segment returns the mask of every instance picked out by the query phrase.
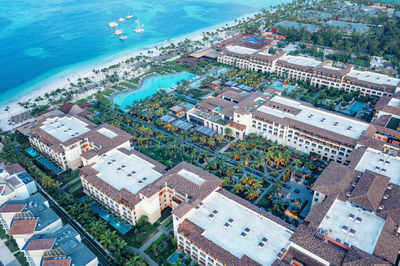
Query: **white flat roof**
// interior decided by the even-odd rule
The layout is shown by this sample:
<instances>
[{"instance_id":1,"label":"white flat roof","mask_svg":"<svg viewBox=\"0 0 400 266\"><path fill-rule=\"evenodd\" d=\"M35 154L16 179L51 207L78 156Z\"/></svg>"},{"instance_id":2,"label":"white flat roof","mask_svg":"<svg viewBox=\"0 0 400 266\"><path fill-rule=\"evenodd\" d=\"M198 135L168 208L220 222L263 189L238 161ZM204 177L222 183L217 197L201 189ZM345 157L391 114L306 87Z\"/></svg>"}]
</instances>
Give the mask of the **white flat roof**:
<instances>
[{"instance_id":1,"label":"white flat roof","mask_svg":"<svg viewBox=\"0 0 400 266\"><path fill-rule=\"evenodd\" d=\"M232 46L227 46L226 48L228 51L240 54L252 54L257 52L258 50L245 47L241 46L234 45Z\"/></svg>"},{"instance_id":2,"label":"white flat roof","mask_svg":"<svg viewBox=\"0 0 400 266\"><path fill-rule=\"evenodd\" d=\"M390 182L397 185L400 185L400 158L384 154L374 149L368 148L356 166L355 170L362 172L369 170L390 178Z\"/></svg>"},{"instance_id":3,"label":"white flat roof","mask_svg":"<svg viewBox=\"0 0 400 266\"><path fill-rule=\"evenodd\" d=\"M368 128L369 124L361 121L334 114L334 113L324 111L316 108L303 105L301 102L279 96L275 96L270 100L272 101L296 108L301 110L300 114L295 115L272 108L264 105L258 108L258 110L281 118L287 117L324 129L349 137L356 139Z\"/></svg>"},{"instance_id":4,"label":"white flat roof","mask_svg":"<svg viewBox=\"0 0 400 266\"><path fill-rule=\"evenodd\" d=\"M292 64L300 65L301 66L305 66L316 67L322 63L321 61L318 61L312 58L305 57L299 56L286 55L280 58L280 60L282 60Z\"/></svg>"},{"instance_id":5,"label":"white flat roof","mask_svg":"<svg viewBox=\"0 0 400 266\"><path fill-rule=\"evenodd\" d=\"M371 212L365 211L360 208L353 206L348 202L344 202L337 199L332 205L325 217L319 226L319 229L324 231L326 235L342 243L346 242L349 246L354 246L368 253L372 254L374 250L380 234L383 228L385 221L383 218L377 216ZM361 218L361 222L357 222L357 218ZM348 218L353 214L355 218ZM354 229L353 233L350 232Z\"/></svg>"},{"instance_id":6,"label":"white flat roof","mask_svg":"<svg viewBox=\"0 0 400 266\"><path fill-rule=\"evenodd\" d=\"M399 108L400 106L400 99L393 98L389 101L388 105L390 106Z\"/></svg>"},{"instance_id":7,"label":"white flat roof","mask_svg":"<svg viewBox=\"0 0 400 266\"><path fill-rule=\"evenodd\" d=\"M195 184L200 185L204 182L204 178L203 180L201 177L194 173L188 171L184 169L181 169L177 174L181 175L181 176Z\"/></svg>"},{"instance_id":8,"label":"white flat roof","mask_svg":"<svg viewBox=\"0 0 400 266\"><path fill-rule=\"evenodd\" d=\"M65 116L63 117L58 117L48 118L43 124L40 128L59 140L59 141L64 142L70 139L81 135L89 131L88 124L72 116L70 117Z\"/></svg>"},{"instance_id":9,"label":"white flat roof","mask_svg":"<svg viewBox=\"0 0 400 266\"><path fill-rule=\"evenodd\" d=\"M293 232L282 226L254 212L217 192L214 192L203 201L203 206L198 209L194 209L189 215L188 219L205 230L202 235L240 259L244 255L246 255L259 263L263 265L271 265L276 259L278 254L282 248L287 248L290 244L289 239ZM264 247L260 248L259 244L263 237L267 239ZM245 238L240 235L246 228L250 229ZM209 215L215 210L218 212L212 220L209 219ZM230 227L224 228L229 219L234 219Z\"/></svg>"},{"instance_id":10,"label":"white flat roof","mask_svg":"<svg viewBox=\"0 0 400 266\"><path fill-rule=\"evenodd\" d=\"M97 131L107 137L112 139L113 138L117 136L118 135L114 132L106 128L101 128L97 130Z\"/></svg>"},{"instance_id":11,"label":"white flat roof","mask_svg":"<svg viewBox=\"0 0 400 266\"><path fill-rule=\"evenodd\" d=\"M372 72L362 71L352 70L346 75L348 76L356 78L360 80L378 84L383 84L392 86L396 86L400 83L400 79L398 79L382 74Z\"/></svg>"},{"instance_id":12,"label":"white flat roof","mask_svg":"<svg viewBox=\"0 0 400 266\"><path fill-rule=\"evenodd\" d=\"M116 149L114 149L99 158L97 162L93 167L95 169L99 172L97 176L118 190L124 188L134 194L136 194L147 185L152 183L163 175L153 169L155 166L147 161L133 154L129 155L129 156Z\"/></svg>"}]
</instances>

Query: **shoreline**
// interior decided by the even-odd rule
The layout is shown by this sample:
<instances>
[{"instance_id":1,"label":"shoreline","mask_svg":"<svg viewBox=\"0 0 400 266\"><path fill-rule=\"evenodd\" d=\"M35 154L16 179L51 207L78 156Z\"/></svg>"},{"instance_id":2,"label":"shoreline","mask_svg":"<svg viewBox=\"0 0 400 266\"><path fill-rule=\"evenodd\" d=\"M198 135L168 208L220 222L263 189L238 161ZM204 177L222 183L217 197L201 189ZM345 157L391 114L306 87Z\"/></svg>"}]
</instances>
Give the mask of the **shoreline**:
<instances>
[{"instance_id":1,"label":"shoreline","mask_svg":"<svg viewBox=\"0 0 400 266\"><path fill-rule=\"evenodd\" d=\"M257 11L237 18L237 19L224 22L204 28L198 30L172 39L168 42L163 41L158 43L143 46L125 50L115 54L107 55L101 58L95 58L89 61L79 63L65 67L66 69L58 71L56 69L48 72L57 71L55 74L49 73L45 73L38 77L16 88L25 87L20 92L6 100L0 101L0 128L5 131L8 131L32 120L30 119L18 124L10 125L8 123L9 118L26 110L19 106L18 102L32 101L36 98L52 91L58 88L66 88L71 83L76 83L79 78L93 77L92 84L103 79L95 76L92 69L99 70L123 62L128 59L133 58L141 54L144 55L150 51L152 57L160 54L159 48L168 46L173 43L175 44L186 39L193 41L202 40L204 32L214 32L221 28L228 26L229 27L236 25L239 20L250 18L261 11ZM43 75L48 76L48 78L38 81ZM123 66L118 69L119 73L123 72ZM93 91L88 91L89 95L93 94ZM77 98L82 98L79 94ZM9 111L5 111L8 106Z\"/></svg>"}]
</instances>

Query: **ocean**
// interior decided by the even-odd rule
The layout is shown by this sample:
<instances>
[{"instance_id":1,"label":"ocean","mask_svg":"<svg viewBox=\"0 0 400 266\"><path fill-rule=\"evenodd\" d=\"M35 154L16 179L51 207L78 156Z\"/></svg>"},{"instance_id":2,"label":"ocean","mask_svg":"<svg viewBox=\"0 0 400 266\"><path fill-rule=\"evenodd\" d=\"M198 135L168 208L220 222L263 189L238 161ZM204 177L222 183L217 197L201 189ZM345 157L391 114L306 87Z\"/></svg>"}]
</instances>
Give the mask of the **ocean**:
<instances>
[{"instance_id":1,"label":"ocean","mask_svg":"<svg viewBox=\"0 0 400 266\"><path fill-rule=\"evenodd\" d=\"M255 13L261 9L289 1L289 0L172 0L165 1L157 0L111 0L107 1L75 0L0 0L0 64L2 68L0 72L0 106L16 100L23 95L39 88L48 81L68 71L76 71L83 67L108 58L115 54L130 50L148 48L167 39L172 39L236 19L247 14ZM112 21L116 21L127 36L128 40L122 41L113 34L113 30L107 24ZM136 16L140 17L140 21L144 26L145 32L140 35L132 31L136 26L134 22ZM129 15L134 15L132 19L121 22L117 21L120 17L124 18Z\"/></svg>"}]
</instances>

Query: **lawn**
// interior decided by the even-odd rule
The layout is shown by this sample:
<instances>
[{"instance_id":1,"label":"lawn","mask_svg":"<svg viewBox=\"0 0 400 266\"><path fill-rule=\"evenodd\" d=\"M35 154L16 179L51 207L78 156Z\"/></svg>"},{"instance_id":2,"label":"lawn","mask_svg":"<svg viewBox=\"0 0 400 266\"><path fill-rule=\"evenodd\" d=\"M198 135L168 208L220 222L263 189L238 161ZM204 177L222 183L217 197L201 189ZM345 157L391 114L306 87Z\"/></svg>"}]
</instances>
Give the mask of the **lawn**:
<instances>
[{"instance_id":1,"label":"lawn","mask_svg":"<svg viewBox=\"0 0 400 266\"><path fill-rule=\"evenodd\" d=\"M176 249L176 241L173 236L174 235L168 234L163 234L148 248L145 251L146 255L147 254L160 265L166 262L169 256L173 254Z\"/></svg>"},{"instance_id":2,"label":"lawn","mask_svg":"<svg viewBox=\"0 0 400 266\"><path fill-rule=\"evenodd\" d=\"M120 91L124 91L125 89L126 88L117 85L113 85L112 88L117 90Z\"/></svg>"},{"instance_id":3,"label":"lawn","mask_svg":"<svg viewBox=\"0 0 400 266\"><path fill-rule=\"evenodd\" d=\"M123 82L119 83L123 86L124 86L131 89L135 89L137 86L131 83L125 82Z\"/></svg>"}]
</instances>

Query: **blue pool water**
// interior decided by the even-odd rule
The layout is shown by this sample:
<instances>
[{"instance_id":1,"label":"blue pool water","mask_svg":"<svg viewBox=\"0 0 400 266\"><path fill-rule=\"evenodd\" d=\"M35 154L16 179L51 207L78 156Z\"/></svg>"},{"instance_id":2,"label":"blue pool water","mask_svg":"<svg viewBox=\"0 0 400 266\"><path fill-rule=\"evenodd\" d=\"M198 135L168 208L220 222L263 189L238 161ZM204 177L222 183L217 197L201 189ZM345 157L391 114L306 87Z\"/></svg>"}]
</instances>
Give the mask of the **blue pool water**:
<instances>
[{"instance_id":1,"label":"blue pool water","mask_svg":"<svg viewBox=\"0 0 400 266\"><path fill-rule=\"evenodd\" d=\"M46 168L51 171L57 175L63 172L63 169L62 169L58 167L52 162L48 160L44 157L40 157L36 159L36 160Z\"/></svg>"},{"instance_id":2,"label":"blue pool water","mask_svg":"<svg viewBox=\"0 0 400 266\"><path fill-rule=\"evenodd\" d=\"M179 254L176 250L167 260L168 262L172 264L173 263L177 262L179 258Z\"/></svg>"},{"instance_id":3,"label":"blue pool water","mask_svg":"<svg viewBox=\"0 0 400 266\"><path fill-rule=\"evenodd\" d=\"M283 85L282 81L276 80L274 81L270 84L270 86L271 88L277 90L283 91L285 89ZM294 89L295 87L295 86L287 84L286 85L286 89L289 91Z\"/></svg>"},{"instance_id":4,"label":"blue pool water","mask_svg":"<svg viewBox=\"0 0 400 266\"><path fill-rule=\"evenodd\" d=\"M130 106L133 102L144 99L156 93L158 89L167 89L176 86L177 83L183 80L192 79L196 77L196 75L186 72L176 73L178 74L169 75L155 76L145 79L143 83L139 86L137 90L117 95L113 100L115 104L119 106L122 111L128 106Z\"/></svg>"},{"instance_id":5,"label":"blue pool water","mask_svg":"<svg viewBox=\"0 0 400 266\"><path fill-rule=\"evenodd\" d=\"M122 234L124 235L131 229L131 225L127 224L125 224L125 222L120 223L119 221L110 214L109 214L96 204L95 203L90 205L90 208L96 213L103 219L106 221L116 229Z\"/></svg>"},{"instance_id":6,"label":"blue pool water","mask_svg":"<svg viewBox=\"0 0 400 266\"><path fill-rule=\"evenodd\" d=\"M1 0L0 5L0 65L4 66L0 72L0 104L18 100L20 96L24 95L44 85L53 80L76 72L83 67L91 69L94 65L115 59L116 54L126 54L130 51L151 47L166 40L184 36L190 33L203 31L216 25L224 26L226 22L257 12L261 9L289 2L290 0L174 0L163 1L159 0L113 0L103 1L81 0L65 0L61 1L49 0ZM139 16L140 22L144 24L145 33L141 34L133 33L135 18L121 23L117 20L128 15ZM128 37L126 41L121 41L113 35L113 31L107 24L115 20Z\"/></svg>"},{"instance_id":7,"label":"blue pool water","mask_svg":"<svg viewBox=\"0 0 400 266\"><path fill-rule=\"evenodd\" d=\"M350 111L352 113L357 113L361 111L365 103L357 101L351 106Z\"/></svg>"},{"instance_id":8,"label":"blue pool water","mask_svg":"<svg viewBox=\"0 0 400 266\"><path fill-rule=\"evenodd\" d=\"M36 150L31 147L30 147L26 149L25 148L25 152L30 156L33 158L37 157L39 154Z\"/></svg>"}]
</instances>

